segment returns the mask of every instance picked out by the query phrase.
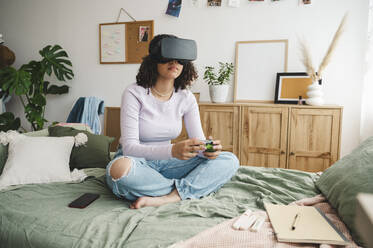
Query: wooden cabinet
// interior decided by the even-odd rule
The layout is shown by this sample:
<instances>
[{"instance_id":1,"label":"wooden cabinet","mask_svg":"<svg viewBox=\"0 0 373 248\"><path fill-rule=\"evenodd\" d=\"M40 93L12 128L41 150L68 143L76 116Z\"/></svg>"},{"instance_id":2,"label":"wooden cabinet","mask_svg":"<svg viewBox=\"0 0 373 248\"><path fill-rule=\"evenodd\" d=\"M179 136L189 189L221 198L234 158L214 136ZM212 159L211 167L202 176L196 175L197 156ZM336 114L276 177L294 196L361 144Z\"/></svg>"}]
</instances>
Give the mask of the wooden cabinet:
<instances>
[{"instance_id":1,"label":"wooden cabinet","mask_svg":"<svg viewBox=\"0 0 373 248\"><path fill-rule=\"evenodd\" d=\"M239 106L208 106L200 105L200 113L201 121L204 133L207 139L211 135L214 139L218 139L220 140L224 150L227 151L233 152L234 154L238 154L239 142Z\"/></svg>"},{"instance_id":2,"label":"wooden cabinet","mask_svg":"<svg viewBox=\"0 0 373 248\"><path fill-rule=\"evenodd\" d=\"M234 152L240 160L241 165L296 169L313 172L325 170L339 158L340 138L342 107L338 106L326 106L316 107L312 106L257 103L240 103L220 104L206 103L200 102L200 108L201 122L206 136L212 135L213 137L222 141L223 150Z\"/></svg>"},{"instance_id":3,"label":"wooden cabinet","mask_svg":"<svg viewBox=\"0 0 373 248\"><path fill-rule=\"evenodd\" d=\"M342 112L343 108L339 106L322 106L318 107L312 106L259 103L231 103L219 104L200 102L199 105L201 121L204 133L207 137L211 135L215 139L220 139L224 150L232 152L239 158L241 165L296 169L313 172L324 170L339 159ZM120 109L116 107L110 107L105 110L105 135L118 137L111 147L111 151L115 151L117 142L120 135L119 120ZM181 135L176 139L172 143L189 138L184 127Z\"/></svg>"},{"instance_id":4,"label":"wooden cabinet","mask_svg":"<svg viewBox=\"0 0 373 248\"><path fill-rule=\"evenodd\" d=\"M241 124L240 147L240 151L239 156L241 164L246 165L252 165L266 167L273 167L286 168L287 133L288 109L283 107L258 107L242 106L241 111Z\"/></svg>"},{"instance_id":5,"label":"wooden cabinet","mask_svg":"<svg viewBox=\"0 0 373 248\"><path fill-rule=\"evenodd\" d=\"M341 111L337 109L302 109L296 108L291 110L291 114L289 132L289 155L288 168L293 169L297 169L316 172L325 170L339 158L340 121Z\"/></svg>"}]
</instances>

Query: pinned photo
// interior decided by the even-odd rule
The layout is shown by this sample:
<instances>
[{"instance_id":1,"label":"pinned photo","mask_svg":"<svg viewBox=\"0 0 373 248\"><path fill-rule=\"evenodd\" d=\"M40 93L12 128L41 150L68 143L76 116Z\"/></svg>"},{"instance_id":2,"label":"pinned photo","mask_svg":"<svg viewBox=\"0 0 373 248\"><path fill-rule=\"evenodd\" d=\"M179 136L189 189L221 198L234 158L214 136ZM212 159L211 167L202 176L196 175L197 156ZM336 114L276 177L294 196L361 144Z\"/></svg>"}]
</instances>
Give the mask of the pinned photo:
<instances>
[{"instance_id":1,"label":"pinned photo","mask_svg":"<svg viewBox=\"0 0 373 248\"><path fill-rule=\"evenodd\" d=\"M168 7L166 13L166 14L177 17L179 16L181 8L182 0L169 0Z\"/></svg>"},{"instance_id":2,"label":"pinned photo","mask_svg":"<svg viewBox=\"0 0 373 248\"><path fill-rule=\"evenodd\" d=\"M150 27L148 26L140 26L139 29L139 42L147 42L149 38L149 33Z\"/></svg>"},{"instance_id":3,"label":"pinned photo","mask_svg":"<svg viewBox=\"0 0 373 248\"><path fill-rule=\"evenodd\" d=\"M221 0L208 0L208 6L221 6Z\"/></svg>"},{"instance_id":4,"label":"pinned photo","mask_svg":"<svg viewBox=\"0 0 373 248\"><path fill-rule=\"evenodd\" d=\"M311 0L301 0L304 2L302 3L306 5L307 4L311 4Z\"/></svg>"},{"instance_id":5,"label":"pinned photo","mask_svg":"<svg viewBox=\"0 0 373 248\"><path fill-rule=\"evenodd\" d=\"M240 0L229 0L228 2L228 6L237 8L238 7L240 6Z\"/></svg>"}]
</instances>

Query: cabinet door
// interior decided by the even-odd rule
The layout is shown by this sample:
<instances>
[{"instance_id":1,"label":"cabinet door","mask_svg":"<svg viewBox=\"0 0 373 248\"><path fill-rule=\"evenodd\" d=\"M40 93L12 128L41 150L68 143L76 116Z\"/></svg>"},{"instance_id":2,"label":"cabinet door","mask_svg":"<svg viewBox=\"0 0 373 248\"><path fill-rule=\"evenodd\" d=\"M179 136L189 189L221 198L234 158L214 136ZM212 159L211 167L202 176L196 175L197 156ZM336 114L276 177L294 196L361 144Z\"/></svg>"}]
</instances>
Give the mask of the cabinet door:
<instances>
[{"instance_id":1,"label":"cabinet door","mask_svg":"<svg viewBox=\"0 0 373 248\"><path fill-rule=\"evenodd\" d=\"M200 106L200 113L203 130L206 137L211 136L215 139L220 140L224 151L230 151L238 156L239 120L239 106L210 106L206 105L204 106Z\"/></svg>"},{"instance_id":2,"label":"cabinet door","mask_svg":"<svg viewBox=\"0 0 373 248\"><path fill-rule=\"evenodd\" d=\"M287 131L288 115L288 107L242 107L241 124L241 132L240 136L241 140L240 147L240 159L241 165L259 166L268 167L275 167L286 168Z\"/></svg>"},{"instance_id":3,"label":"cabinet door","mask_svg":"<svg viewBox=\"0 0 373 248\"><path fill-rule=\"evenodd\" d=\"M302 170L312 172L322 171L326 169L338 159L340 126L340 110L336 109L298 109L294 108L291 111L289 142L289 161L288 168Z\"/></svg>"}]
</instances>

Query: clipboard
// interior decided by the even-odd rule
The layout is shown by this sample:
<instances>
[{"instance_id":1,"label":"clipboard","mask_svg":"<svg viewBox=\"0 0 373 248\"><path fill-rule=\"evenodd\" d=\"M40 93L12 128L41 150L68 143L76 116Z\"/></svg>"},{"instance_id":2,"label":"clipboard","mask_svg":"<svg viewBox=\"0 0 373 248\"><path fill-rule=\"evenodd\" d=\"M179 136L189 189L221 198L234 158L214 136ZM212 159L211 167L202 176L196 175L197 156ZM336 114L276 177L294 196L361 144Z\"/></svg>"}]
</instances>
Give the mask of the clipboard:
<instances>
[{"instance_id":1,"label":"clipboard","mask_svg":"<svg viewBox=\"0 0 373 248\"><path fill-rule=\"evenodd\" d=\"M321 210L315 207L311 206L285 205L278 205L266 203L264 205L267 212L278 241L281 242L304 243L330 244L339 245L348 245L349 241L334 225L324 214ZM296 222L296 227L294 228L294 221Z\"/></svg>"}]
</instances>

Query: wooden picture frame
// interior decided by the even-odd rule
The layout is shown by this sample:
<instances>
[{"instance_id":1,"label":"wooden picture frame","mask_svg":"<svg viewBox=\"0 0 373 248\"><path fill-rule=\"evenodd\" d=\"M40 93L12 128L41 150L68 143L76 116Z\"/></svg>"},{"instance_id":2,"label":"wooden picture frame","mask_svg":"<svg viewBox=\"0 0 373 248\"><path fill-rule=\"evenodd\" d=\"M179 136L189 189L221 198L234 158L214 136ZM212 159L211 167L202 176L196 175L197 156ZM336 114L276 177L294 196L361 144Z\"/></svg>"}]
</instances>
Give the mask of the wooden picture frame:
<instances>
[{"instance_id":1,"label":"wooden picture frame","mask_svg":"<svg viewBox=\"0 0 373 248\"><path fill-rule=\"evenodd\" d=\"M153 19L148 21L121 22L111 23L105 23L99 24L99 50L100 64L136 64L142 62L142 58L148 55L148 48L154 34L154 23ZM143 34L140 30L146 28L146 39L140 39Z\"/></svg>"},{"instance_id":2,"label":"wooden picture frame","mask_svg":"<svg viewBox=\"0 0 373 248\"><path fill-rule=\"evenodd\" d=\"M273 102L275 91L275 86L276 74L279 72L287 72L288 54L288 40L258 40L256 41L240 41L236 42L235 55L235 66L234 95L234 102Z\"/></svg>"},{"instance_id":3,"label":"wooden picture frame","mask_svg":"<svg viewBox=\"0 0 373 248\"><path fill-rule=\"evenodd\" d=\"M299 96L302 96L301 101L303 105L307 97L306 92L307 94L307 87L312 83L312 79L307 73L303 72L294 72L292 73L277 73L276 82L276 86L274 102L276 103L295 104L299 103Z\"/></svg>"}]
</instances>

